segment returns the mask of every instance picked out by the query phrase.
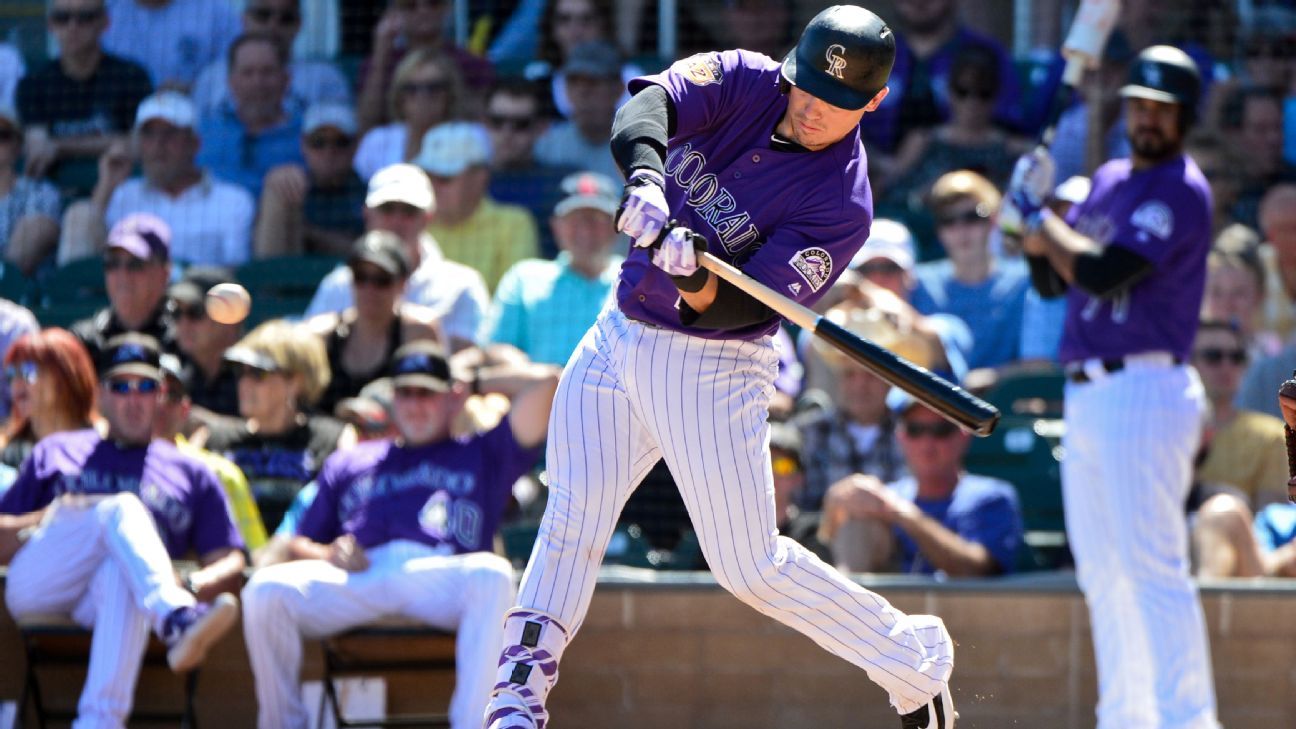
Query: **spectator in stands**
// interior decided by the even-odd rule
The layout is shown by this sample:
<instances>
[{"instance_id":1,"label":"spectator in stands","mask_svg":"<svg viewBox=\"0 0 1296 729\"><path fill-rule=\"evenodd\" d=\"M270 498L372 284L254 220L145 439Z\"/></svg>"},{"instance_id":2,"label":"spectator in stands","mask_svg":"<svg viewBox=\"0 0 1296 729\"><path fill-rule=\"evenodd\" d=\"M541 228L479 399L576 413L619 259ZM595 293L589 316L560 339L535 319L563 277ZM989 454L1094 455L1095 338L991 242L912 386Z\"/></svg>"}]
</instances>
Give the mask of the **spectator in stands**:
<instances>
[{"instance_id":1,"label":"spectator in stands","mask_svg":"<svg viewBox=\"0 0 1296 729\"><path fill-rule=\"evenodd\" d=\"M0 106L0 252L5 263L13 265L29 276L54 250L58 240L61 201L58 190L50 182L31 178L19 172L17 165L22 146L22 129L17 113L10 107Z\"/></svg>"},{"instance_id":2,"label":"spectator in stands","mask_svg":"<svg viewBox=\"0 0 1296 729\"><path fill-rule=\"evenodd\" d=\"M256 258L290 255L315 254L339 257L346 255L352 241L364 231L363 210L365 183L352 168L356 152L357 130L354 113L349 107L331 103L311 106L305 113L300 143L305 165L286 164L272 169L267 176L257 218L254 249Z\"/></svg>"},{"instance_id":3,"label":"spectator in stands","mask_svg":"<svg viewBox=\"0 0 1296 729\"><path fill-rule=\"evenodd\" d=\"M488 134L482 125L468 122L452 122L435 127L426 134L416 164L428 173L435 193L437 211L428 229L449 259L468 265L480 273L489 289L493 290L506 270L515 263L538 255L538 236L535 222L523 207L498 203L489 196L491 147Z\"/></svg>"},{"instance_id":4,"label":"spectator in stands","mask_svg":"<svg viewBox=\"0 0 1296 729\"><path fill-rule=\"evenodd\" d=\"M555 207L550 223L561 251L556 260L529 259L515 264L503 277L496 292L483 337L487 342L515 345L533 361L563 366L602 308L614 285L623 258L613 252L619 237L612 223L620 201L620 184L598 173L582 172L567 177L560 186L567 196Z\"/></svg>"},{"instance_id":5,"label":"spectator in stands","mask_svg":"<svg viewBox=\"0 0 1296 729\"><path fill-rule=\"evenodd\" d=\"M1273 331L1285 342L1290 342L1296 334L1296 184L1283 183L1271 187L1262 200L1259 210L1260 232L1265 244L1258 247L1266 270L1264 311L1262 329Z\"/></svg>"},{"instance_id":6,"label":"spectator in stands","mask_svg":"<svg viewBox=\"0 0 1296 729\"><path fill-rule=\"evenodd\" d=\"M620 169L612 158L609 145L612 123L620 96L625 92L620 73L621 64L619 51L611 43L596 41L575 47L563 67L571 107L568 120L553 124L535 143L535 158L545 164L593 170L614 179L621 179Z\"/></svg>"},{"instance_id":7,"label":"spectator in stands","mask_svg":"<svg viewBox=\"0 0 1296 729\"><path fill-rule=\"evenodd\" d=\"M374 30L373 53L360 68L360 92L357 110L362 130L366 130L384 123L394 117L394 108L388 105L389 91L395 84L394 77L406 58L417 53L427 56L447 56L457 67L466 89L474 96L484 91L493 81L493 70L489 62L460 48L449 41L449 35L444 31L452 4L438 0L390 0L387 9ZM464 98L465 106L478 109L475 98Z\"/></svg>"},{"instance_id":8,"label":"spectator in stands","mask_svg":"<svg viewBox=\"0 0 1296 729\"><path fill-rule=\"evenodd\" d=\"M1248 343L1248 352L1251 357L1272 355L1281 349L1281 341L1275 333L1259 329L1260 316L1265 297L1265 269L1258 250L1259 239L1253 231L1239 224L1233 224L1218 236L1208 256L1206 284L1202 307L1202 319L1226 322L1237 329L1242 339Z\"/></svg>"},{"instance_id":9,"label":"spectator in stands","mask_svg":"<svg viewBox=\"0 0 1296 729\"><path fill-rule=\"evenodd\" d=\"M1239 170L1240 166L1231 157L1232 151L1217 131L1202 128L1192 132L1186 141L1186 152L1196 163L1209 183L1212 195L1212 223L1217 234L1235 222L1232 215L1240 194L1241 176Z\"/></svg>"},{"instance_id":10,"label":"spectator in stands","mask_svg":"<svg viewBox=\"0 0 1296 729\"><path fill-rule=\"evenodd\" d=\"M168 645L168 662L173 671L189 672L201 664L209 647L238 619L238 600L225 592L237 591L245 563L241 541L219 484L207 468L151 435L158 398L158 350L149 337L126 335L111 342L113 367L102 374L100 401L108 424L105 436L88 428L56 434L38 444L14 484L0 499L0 538L0 563L8 563L5 601L12 615L64 614L94 631L87 673L78 708L76 726L125 726L150 629ZM195 553L201 566L179 579L172 561Z\"/></svg>"},{"instance_id":11,"label":"spectator in stands","mask_svg":"<svg viewBox=\"0 0 1296 729\"><path fill-rule=\"evenodd\" d=\"M427 175L420 168L407 164L395 164L381 170L369 181L364 214L367 230L393 232L403 241L411 272L402 300L429 308L450 342L474 342L490 300L480 274L467 266L447 259L436 241L426 230L436 210L435 196ZM354 305L352 274L349 266L340 266L324 278L306 311L306 316L311 317L328 312L339 312Z\"/></svg>"},{"instance_id":12,"label":"spectator in stands","mask_svg":"<svg viewBox=\"0 0 1296 729\"><path fill-rule=\"evenodd\" d=\"M0 463L19 469L36 444L50 434L92 427L98 419L96 408L96 380L94 366L83 345L69 331L59 328L47 328L24 335L15 342L4 358L4 377L12 396L12 409L0 440Z\"/></svg>"},{"instance_id":13,"label":"spectator in stands","mask_svg":"<svg viewBox=\"0 0 1296 729\"><path fill-rule=\"evenodd\" d=\"M244 420L233 424L223 420L212 423L204 446L234 462L246 475L268 530L273 531L296 493L315 476L326 457L336 450L349 448L355 441L355 432L330 416L314 414L313 408L327 387L331 374L323 342L305 328L282 320L271 320L256 327L225 354L226 359L238 367L239 409Z\"/></svg>"},{"instance_id":14,"label":"spectator in stands","mask_svg":"<svg viewBox=\"0 0 1296 729\"><path fill-rule=\"evenodd\" d=\"M288 71L290 79L286 103L298 113L302 113L313 104L332 103L348 106L352 104L350 85L338 69L328 61L293 58L289 63ZM283 47L291 49L302 26L301 0L247 0L242 13L242 33L273 35ZM191 95L202 117L216 113L221 105L230 102L228 82L228 67L223 58L216 58L204 68L196 79Z\"/></svg>"},{"instance_id":15,"label":"spectator in stands","mask_svg":"<svg viewBox=\"0 0 1296 729\"><path fill-rule=\"evenodd\" d=\"M240 21L232 3L207 0L107 0L108 12L113 20L104 37L104 49L142 64L148 71L155 87L188 93L199 74L208 64L222 57L233 40L239 33Z\"/></svg>"},{"instance_id":16,"label":"spectator in stands","mask_svg":"<svg viewBox=\"0 0 1296 729\"><path fill-rule=\"evenodd\" d=\"M770 422L770 454L774 488L776 521L780 533L802 544L826 561L831 561L830 551L817 539L820 515L819 511L803 511L798 505L800 495L805 485L805 473L802 461L804 449L801 435L796 426L789 422Z\"/></svg>"},{"instance_id":17,"label":"spectator in stands","mask_svg":"<svg viewBox=\"0 0 1296 729\"><path fill-rule=\"evenodd\" d=\"M359 442L397 438L399 434L394 421L394 389L391 377L382 377L365 385L356 396L344 399L337 404L334 411L335 416L355 429Z\"/></svg>"},{"instance_id":18,"label":"spectator in stands","mask_svg":"<svg viewBox=\"0 0 1296 729\"><path fill-rule=\"evenodd\" d=\"M739 48L761 53L779 61L796 42L796 35L799 29L795 21L795 3L791 0L725 0L721 25L718 29L723 39L717 47L726 48Z\"/></svg>"},{"instance_id":19,"label":"spectator in stands","mask_svg":"<svg viewBox=\"0 0 1296 729\"><path fill-rule=\"evenodd\" d=\"M906 395L892 398L898 400L896 433L912 476L888 483L869 475L855 474L833 484L826 497L819 539L832 546L833 560L841 569L862 572L941 573L953 577L986 576L1013 572L1024 531L1015 487L1003 480L966 473L962 461L972 436Z\"/></svg>"},{"instance_id":20,"label":"spectator in stands","mask_svg":"<svg viewBox=\"0 0 1296 729\"><path fill-rule=\"evenodd\" d=\"M112 143L130 130L139 103L152 91L146 70L100 45L110 20L102 0L51 0L47 17L48 28L58 43L60 55L34 71L19 83L16 98L17 111L26 128L25 163L27 176L39 178L53 173L58 184L82 195L93 185L94 162Z\"/></svg>"},{"instance_id":21,"label":"spectator in stands","mask_svg":"<svg viewBox=\"0 0 1296 729\"><path fill-rule=\"evenodd\" d=\"M306 327L320 336L324 343L332 376L318 403L320 412L332 413L339 402L345 398L356 396L365 385L389 373L395 351L403 345L416 340L429 339L445 344L436 321L428 318L426 309L400 300L412 270L402 240L394 233L377 230L366 234L354 242L347 264L351 272L354 305L342 311L322 314L307 322Z\"/></svg>"},{"instance_id":22,"label":"spectator in stands","mask_svg":"<svg viewBox=\"0 0 1296 729\"><path fill-rule=\"evenodd\" d=\"M1270 188L1279 182L1296 182L1296 168L1283 160L1283 99L1281 90L1272 88L1246 87L1236 89L1223 103L1221 123L1223 137L1233 144L1232 157L1237 163L1240 176L1240 192L1231 214L1232 219L1253 228L1259 227L1258 212L1261 199Z\"/></svg>"},{"instance_id":23,"label":"spectator in stands","mask_svg":"<svg viewBox=\"0 0 1296 729\"><path fill-rule=\"evenodd\" d=\"M492 173L489 194L500 202L519 205L527 208L537 223L547 220L563 196L560 181L576 170L568 167L557 167L537 162L534 153L534 144L550 125L535 82L520 80L504 80L496 83L487 96L485 124L490 136L492 152ZM558 253L553 235L547 226L539 225L541 257L551 258Z\"/></svg>"},{"instance_id":24,"label":"spectator in stands","mask_svg":"<svg viewBox=\"0 0 1296 729\"><path fill-rule=\"evenodd\" d=\"M451 58L438 52L428 50L411 53L397 66L387 98L390 109L390 123L368 128L360 142L355 159L356 172L367 181L379 170L392 164L411 161L418 155L424 134L432 127L462 117L464 102L463 77Z\"/></svg>"},{"instance_id":25,"label":"spectator in stands","mask_svg":"<svg viewBox=\"0 0 1296 729\"><path fill-rule=\"evenodd\" d=\"M0 42L0 108L16 108L15 100L18 83L26 74L26 67L21 52L11 42Z\"/></svg>"},{"instance_id":26,"label":"spectator in stands","mask_svg":"<svg viewBox=\"0 0 1296 729\"><path fill-rule=\"evenodd\" d=\"M0 298L0 362L4 359L8 352L16 341L25 335L38 331L42 328L30 310L8 299ZM0 420L9 418L12 404L10 389L8 385L8 377L0 378Z\"/></svg>"},{"instance_id":27,"label":"spectator in stands","mask_svg":"<svg viewBox=\"0 0 1296 729\"><path fill-rule=\"evenodd\" d=\"M305 513L289 548L293 561L260 569L245 588L245 633L257 690L260 727L303 726L307 716L299 685L303 638L328 635L394 614L456 632L457 680L449 711L451 726L477 727L493 682L503 615L513 599L512 571L506 560L491 554L492 542L515 481L538 461L559 373L552 367L532 365L509 372L484 372L473 385L480 391L501 393L513 399L509 416L488 432L465 439L450 438L450 418L467 393L468 383L454 381L446 356L434 343L418 342L401 348L394 368L396 440L369 442L329 459L319 477L319 494ZM325 600L340 607L325 612L311 607Z\"/></svg>"},{"instance_id":28,"label":"spectator in stands","mask_svg":"<svg viewBox=\"0 0 1296 729\"><path fill-rule=\"evenodd\" d=\"M126 216L109 232L104 260L104 277L109 305L91 317L74 323L70 329L85 346L98 372L102 373L105 364L101 357L107 341L115 336L129 332L145 333L158 341L164 352L177 353L174 318L169 308L166 295L171 263L170 254L170 229L164 221L146 212Z\"/></svg>"},{"instance_id":29,"label":"spectator in stands","mask_svg":"<svg viewBox=\"0 0 1296 729\"><path fill-rule=\"evenodd\" d=\"M987 47L999 60L1001 85L994 103L995 120L1012 128L1016 123L1016 110L1020 94L1012 59L999 43L968 28L961 20L957 0L899 0L896 5L896 19L892 26L896 33L896 56L888 86L892 90L884 103L862 121L862 130L867 141L889 155L896 150L904 135L915 130L935 126L949 116L950 71L957 51L972 45Z\"/></svg>"},{"instance_id":30,"label":"spectator in stands","mask_svg":"<svg viewBox=\"0 0 1296 729\"><path fill-rule=\"evenodd\" d=\"M225 352L239 340L243 333L243 325L219 323L206 314L206 294L213 286L235 281L231 270L209 266L192 266L185 270L183 278L169 289L175 321L177 349L183 358L184 366L183 374L186 396L191 402L195 421L205 423L217 416L237 417L239 413L237 374L233 365L224 359ZM189 433L193 431L192 424L184 430Z\"/></svg>"},{"instance_id":31,"label":"spectator in stands","mask_svg":"<svg viewBox=\"0 0 1296 729\"><path fill-rule=\"evenodd\" d=\"M913 306L925 316L940 313L955 315L966 323L973 336L973 345L967 363L970 368L998 367L1020 359L1020 339L1025 298L1030 282L1026 266L1015 261L997 260L991 252L989 241L1001 198L1000 193L989 180L973 172L962 170L942 176L932 188L931 203L937 223L937 235L949 259L920 265L916 269L917 286L913 294Z\"/></svg>"},{"instance_id":32,"label":"spectator in stands","mask_svg":"<svg viewBox=\"0 0 1296 729\"><path fill-rule=\"evenodd\" d=\"M200 148L204 143L195 132L197 122L193 105L182 93L164 90L141 103L134 128L143 176L127 179L132 167L126 144L111 146L99 162L100 174L90 199L71 205L66 213L58 255L60 264L101 252L106 226L114 226L129 215L143 212L152 214L165 221L173 235L173 258L184 263L234 265L245 262L250 256L250 237L256 202L246 190L217 177L196 162Z\"/></svg>"},{"instance_id":33,"label":"spectator in stands","mask_svg":"<svg viewBox=\"0 0 1296 729\"><path fill-rule=\"evenodd\" d=\"M269 540L245 476L240 469L227 459L188 442L183 432L191 420L193 403L188 394L184 372L178 356L162 354L159 365L162 377L162 390L154 420L153 433L155 438L174 443L180 452L198 460L216 476L221 485L241 537L247 550L254 552L262 547Z\"/></svg>"},{"instance_id":34,"label":"spectator in stands","mask_svg":"<svg viewBox=\"0 0 1296 729\"><path fill-rule=\"evenodd\" d=\"M617 34L614 4L608 0L554 0L545 4L545 11L539 26L539 50L536 58L524 67L523 76L527 79L543 83L550 91L546 111L553 109L560 117L570 118L573 113L574 99L583 93L581 89L568 89L569 64L576 50L583 45L594 44L616 48ZM617 107L630 99L625 87L631 79L643 74L642 70L634 64L622 64L618 59L615 73L620 82L617 97Z\"/></svg>"},{"instance_id":35,"label":"spectator in stands","mask_svg":"<svg viewBox=\"0 0 1296 729\"><path fill-rule=\"evenodd\" d=\"M241 186L259 200L265 176L271 168L288 163L304 163L300 147L302 128L301 111L289 109L285 102L289 79L288 73L289 51L275 36L268 34L245 34L237 38L229 47L228 66L230 99L211 114L200 119L199 135L204 142L198 153L198 162L219 177Z\"/></svg>"}]
</instances>

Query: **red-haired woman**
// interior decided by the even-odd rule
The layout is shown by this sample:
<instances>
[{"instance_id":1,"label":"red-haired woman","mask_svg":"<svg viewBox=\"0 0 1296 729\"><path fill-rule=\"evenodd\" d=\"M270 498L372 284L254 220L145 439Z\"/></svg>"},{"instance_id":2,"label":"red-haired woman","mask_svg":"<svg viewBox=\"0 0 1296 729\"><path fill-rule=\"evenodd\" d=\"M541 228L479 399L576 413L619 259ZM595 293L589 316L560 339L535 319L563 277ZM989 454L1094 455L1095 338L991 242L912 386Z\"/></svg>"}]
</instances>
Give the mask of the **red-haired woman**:
<instances>
[{"instance_id":1,"label":"red-haired woman","mask_svg":"<svg viewBox=\"0 0 1296 729\"><path fill-rule=\"evenodd\" d=\"M65 329L48 328L20 337L10 348L4 359L4 376L8 379L12 403L10 417L0 436L0 463L18 469L37 441L51 433L92 427L98 418L96 411L97 377L89 355L77 338Z\"/></svg>"}]
</instances>

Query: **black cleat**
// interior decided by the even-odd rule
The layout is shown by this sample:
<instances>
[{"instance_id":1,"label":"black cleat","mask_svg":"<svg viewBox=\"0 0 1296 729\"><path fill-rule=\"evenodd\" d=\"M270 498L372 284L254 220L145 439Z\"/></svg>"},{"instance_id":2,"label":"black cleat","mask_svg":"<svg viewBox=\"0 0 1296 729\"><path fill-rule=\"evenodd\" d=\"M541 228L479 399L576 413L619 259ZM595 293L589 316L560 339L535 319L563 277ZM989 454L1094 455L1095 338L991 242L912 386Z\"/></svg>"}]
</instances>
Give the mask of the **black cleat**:
<instances>
[{"instance_id":1,"label":"black cleat","mask_svg":"<svg viewBox=\"0 0 1296 729\"><path fill-rule=\"evenodd\" d=\"M947 684L939 694L932 698L927 704L908 714L901 716L901 729L953 729L957 716Z\"/></svg>"}]
</instances>

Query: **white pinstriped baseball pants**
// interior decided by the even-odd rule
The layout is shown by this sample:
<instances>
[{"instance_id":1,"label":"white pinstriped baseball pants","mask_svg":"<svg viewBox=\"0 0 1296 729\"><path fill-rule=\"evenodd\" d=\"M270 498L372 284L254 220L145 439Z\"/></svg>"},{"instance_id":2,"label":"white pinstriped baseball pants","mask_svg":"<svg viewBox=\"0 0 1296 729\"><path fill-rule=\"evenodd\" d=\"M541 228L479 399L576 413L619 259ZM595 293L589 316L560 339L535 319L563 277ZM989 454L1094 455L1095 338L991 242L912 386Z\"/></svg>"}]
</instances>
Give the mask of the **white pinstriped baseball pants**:
<instances>
[{"instance_id":1,"label":"white pinstriped baseball pants","mask_svg":"<svg viewBox=\"0 0 1296 729\"><path fill-rule=\"evenodd\" d=\"M20 548L9 566L5 596L10 612L16 616L46 613L68 614L80 624L93 628L89 666L73 729L122 728L133 704L134 692L150 629L158 629L172 610L195 604L192 596L176 584L172 564L146 506L134 495L125 493L70 502L59 501L30 540Z\"/></svg>"},{"instance_id":2,"label":"white pinstriped baseball pants","mask_svg":"<svg viewBox=\"0 0 1296 729\"><path fill-rule=\"evenodd\" d=\"M1091 383L1067 385L1066 394L1063 479L1066 526L1079 580L1089 607L1097 664L1100 696L1097 711L1099 729L1217 729L1213 679L1203 612L1189 570L1187 525L1183 506L1192 481L1192 462L1199 443L1204 398L1196 373L1188 367L1130 367Z\"/></svg>"},{"instance_id":3,"label":"white pinstriped baseball pants","mask_svg":"<svg viewBox=\"0 0 1296 729\"><path fill-rule=\"evenodd\" d=\"M953 669L953 643L938 617L905 615L881 597L858 586L793 541L777 534L766 415L778 364L771 342L711 341L641 324L612 309L603 312L570 359L557 392L548 432L547 461L550 493L546 511L520 590L519 606L554 615L574 635L588 608L601 559L625 501L660 456L665 459L678 486L705 555L719 584L751 607L805 634L825 649L864 669L871 679L886 690L899 713L912 712L940 691Z\"/></svg>"}]
</instances>

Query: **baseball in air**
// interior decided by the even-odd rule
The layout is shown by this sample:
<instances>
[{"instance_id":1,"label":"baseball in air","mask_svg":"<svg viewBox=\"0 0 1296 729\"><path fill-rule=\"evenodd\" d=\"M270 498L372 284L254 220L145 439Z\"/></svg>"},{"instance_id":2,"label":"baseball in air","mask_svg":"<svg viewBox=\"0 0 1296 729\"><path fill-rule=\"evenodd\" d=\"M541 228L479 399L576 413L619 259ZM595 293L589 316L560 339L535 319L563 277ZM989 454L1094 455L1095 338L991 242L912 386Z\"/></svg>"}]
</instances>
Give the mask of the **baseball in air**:
<instances>
[{"instance_id":1,"label":"baseball in air","mask_svg":"<svg viewBox=\"0 0 1296 729\"><path fill-rule=\"evenodd\" d=\"M247 290L242 286L236 283L220 283L210 288L206 294L205 301L205 308L208 316L214 321L225 324L237 324L243 321L249 314L251 305L251 297Z\"/></svg>"}]
</instances>

